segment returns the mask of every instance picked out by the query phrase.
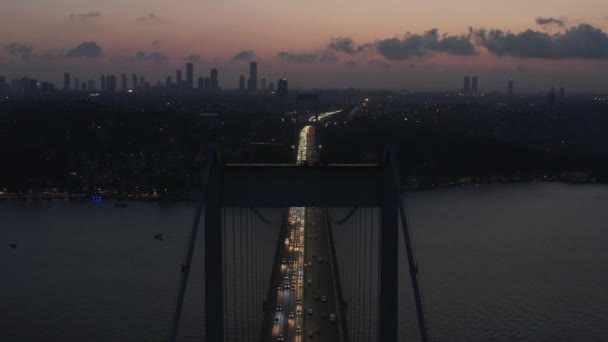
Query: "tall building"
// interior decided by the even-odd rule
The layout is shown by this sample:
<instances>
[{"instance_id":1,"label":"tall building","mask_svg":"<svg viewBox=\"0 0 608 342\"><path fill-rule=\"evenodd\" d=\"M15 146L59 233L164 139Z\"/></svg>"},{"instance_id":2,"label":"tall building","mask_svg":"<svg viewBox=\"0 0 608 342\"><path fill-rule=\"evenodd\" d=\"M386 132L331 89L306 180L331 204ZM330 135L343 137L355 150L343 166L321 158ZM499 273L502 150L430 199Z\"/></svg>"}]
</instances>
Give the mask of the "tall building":
<instances>
[{"instance_id":1,"label":"tall building","mask_svg":"<svg viewBox=\"0 0 608 342\"><path fill-rule=\"evenodd\" d=\"M81 90L83 91L87 91L87 83L83 81L81 84Z\"/></svg>"},{"instance_id":2,"label":"tall building","mask_svg":"<svg viewBox=\"0 0 608 342\"><path fill-rule=\"evenodd\" d=\"M179 68L177 71L176 69L176 83L178 88L181 88L182 86L182 72Z\"/></svg>"},{"instance_id":3,"label":"tall building","mask_svg":"<svg viewBox=\"0 0 608 342\"><path fill-rule=\"evenodd\" d=\"M145 88L147 86L146 83L145 76L141 75L140 74L139 81L139 87L141 88Z\"/></svg>"},{"instance_id":4,"label":"tall building","mask_svg":"<svg viewBox=\"0 0 608 342\"><path fill-rule=\"evenodd\" d=\"M66 72L65 74L64 72L64 84L63 89L64 91L68 91L70 88L71 78L70 73Z\"/></svg>"},{"instance_id":5,"label":"tall building","mask_svg":"<svg viewBox=\"0 0 608 342\"><path fill-rule=\"evenodd\" d=\"M509 80L508 83L508 96L513 96L514 92L514 87L513 80Z\"/></svg>"},{"instance_id":6,"label":"tall building","mask_svg":"<svg viewBox=\"0 0 608 342\"><path fill-rule=\"evenodd\" d=\"M250 70L248 82L248 90L252 92L257 91L257 63L255 62L251 62L250 65Z\"/></svg>"},{"instance_id":7,"label":"tall building","mask_svg":"<svg viewBox=\"0 0 608 342\"><path fill-rule=\"evenodd\" d=\"M266 91L266 79L267 78L263 77L261 79L261 85L262 91Z\"/></svg>"},{"instance_id":8,"label":"tall building","mask_svg":"<svg viewBox=\"0 0 608 342\"><path fill-rule=\"evenodd\" d=\"M464 81L464 86L463 91L466 93L470 92L470 80L469 76L465 76Z\"/></svg>"},{"instance_id":9,"label":"tall building","mask_svg":"<svg viewBox=\"0 0 608 342\"><path fill-rule=\"evenodd\" d=\"M100 80L100 87L101 91L105 91L106 89L106 76L102 74Z\"/></svg>"},{"instance_id":10,"label":"tall building","mask_svg":"<svg viewBox=\"0 0 608 342\"><path fill-rule=\"evenodd\" d=\"M288 96L288 83L287 79L281 79L277 81L277 96L280 97L287 98Z\"/></svg>"},{"instance_id":11,"label":"tall building","mask_svg":"<svg viewBox=\"0 0 608 342\"><path fill-rule=\"evenodd\" d=\"M166 88L170 88L172 85L172 76L168 76L167 75L165 84Z\"/></svg>"},{"instance_id":12,"label":"tall building","mask_svg":"<svg viewBox=\"0 0 608 342\"><path fill-rule=\"evenodd\" d=\"M74 91L79 91L80 89L80 82L78 78L75 78L74 83Z\"/></svg>"},{"instance_id":13,"label":"tall building","mask_svg":"<svg viewBox=\"0 0 608 342\"><path fill-rule=\"evenodd\" d=\"M117 80L115 76L113 75L107 75L106 78L106 90L109 92L116 92L117 88Z\"/></svg>"},{"instance_id":14,"label":"tall building","mask_svg":"<svg viewBox=\"0 0 608 342\"><path fill-rule=\"evenodd\" d=\"M213 91L219 90L219 87L218 70L214 68L210 70L210 86L211 90L215 90Z\"/></svg>"},{"instance_id":15,"label":"tall building","mask_svg":"<svg viewBox=\"0 0 608 342\"><path fill-rule=\"evenodd\" d=\"M561 85L559 92L559 98L561 99L565 99L566 95L565 88L562 86Z\"/></svg>"},{"instance_id":16,"label":"tall building","mask_svg":"<svg viewBox=\"0 0 608 342\"><path fill-rule=\"evenodd\" d=\"M479 77L476 76L472 77L472 91L473 93L477 93L478 89L478 78Z\"/></svg>"},{"instance_id":17,"label":"tall building","mask_svg":"<svg viewBox=\"0 0 608 342\"><path fill-rule=\"evenodd\" d=\"M205 81L204 76L203 78L202 76L198 78L197 83L197 88L201 90L205 88Z\"/></svg>"},{"instance_id":18,"label":"tall building","mask_svg":"<svg viewBox=\"0 0 608 342\"><path fill-rule=\"evenodd\" d=\"M274 92L275 88L275 86L273 82L269 82L268 87L268 91L270 92Z\"/></svg>"},{"instance_id":19,"label":"tall building","mask_svg":"<svg viewBox=\"0 0 608 342\"><path fill-rule=\"evenodd\" d=\"M6 81L6 80L5 76L0 76L0 92L5 90L7 88ZM69 90L69 81L68 83L68 88ZM68 90L67 89L63 88L66 90Z\"/></svg>"},{"instance_id":20,"label":"tall building","mask_svg":"<svg viewBox=\"0 0 608 342\"><path fill-rule=\"evenodd\" d=\"M127 79L127 75L123 73L121 76L121 91L126 92L128 90Z\"/></svg>"},{"instance_id":21,"label":"tall building","mask_svg":"<svg viewBox=\"0 0 608 342\"><path fill-rule=\"evenodd\" d=\"M189 89L193 89L194 85L193 65L193 63L187 63L186 66L187 87Z\"/></svg>"},{"instance_id":22,"label":"tall building","mask_svg":"<svg viewBox=\"0 0 608 342\"><path fill-rule=\"evenodd\" d=\"M239 79L239 90L242 92L246 91L245 90L245 79L244 75L241 75Z\"/></svg>"},{"instance_id":23,"label":"tall building","mask_svg":"<svg viewBox=\"0 0 608 342\"><path fill-rule=\"evenodd\" d=\"M91 91L95 91L96 89L96 84L95 80L88 80L87 83L87 90Z\"/></svg>"},{"instance_id":24,"label":"tall building","mask_svg":"<svg viewBox=\"0 0 608 342\"><path fill-rule=\"evenodd\" d=\"M136 74L133 74L132 77L132 84L133 90L139 89L138 88L138 78Z\"/></svg>"},{"instance_id":25,"label":"tall building","mask_svg":"<svg viewBox=\"0 0 608 342\"><path fill-rule=\"evenodd\" d=\"M211 87L211 82L209 77L205 77L204 82L204 89L205 89L209 90Z\"/></svg>"}]
</instances>

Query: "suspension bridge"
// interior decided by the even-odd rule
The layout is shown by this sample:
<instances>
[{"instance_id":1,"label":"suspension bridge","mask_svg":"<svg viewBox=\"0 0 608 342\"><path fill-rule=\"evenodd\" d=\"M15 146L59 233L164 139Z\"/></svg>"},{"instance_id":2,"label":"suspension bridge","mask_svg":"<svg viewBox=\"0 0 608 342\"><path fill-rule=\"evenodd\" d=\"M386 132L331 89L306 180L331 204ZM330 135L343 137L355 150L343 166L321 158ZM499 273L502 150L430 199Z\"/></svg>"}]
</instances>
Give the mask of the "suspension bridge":
<instances>
[{"instance_id":1,"label":"suspension bridge","mask_svg":"<svg viewBox=\"0 0 608 342\"><path fill-rule=\"evenodd\" d=\"M176 341L199 227L203 226L204 274L204 341L398 341L398 262L408 262L418 321L420 340L428 341L418 278L418 270L408 229L394 149L387 148L382 164L343 165L318 163L320 145L316 134L317 124L341 111L313 114L305 120L298 134L299 142L294 165L224 164L215 148L209 149L203 173L203 188L197 205L193 224L182 266L177 298L167 341ZM407 260L399 260L399 245L406 249ZM258 208L280 208L271 211Z\"/></svg>"}]
</instances>

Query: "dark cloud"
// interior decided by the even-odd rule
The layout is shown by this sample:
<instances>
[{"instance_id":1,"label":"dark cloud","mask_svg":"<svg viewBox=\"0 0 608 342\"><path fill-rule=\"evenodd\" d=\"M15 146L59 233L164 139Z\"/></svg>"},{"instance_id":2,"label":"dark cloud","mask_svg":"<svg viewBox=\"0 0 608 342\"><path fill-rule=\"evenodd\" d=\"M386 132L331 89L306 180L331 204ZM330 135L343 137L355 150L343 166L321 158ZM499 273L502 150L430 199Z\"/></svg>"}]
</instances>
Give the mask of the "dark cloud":
<instances>
[{"instance_id":1,"label":"dark cloud","mask_svg":"<svg viewBox=\"0 0 608 342\"><path fill-rule=\"evenodd\" d=\"M145 62L162 63L168 60L170 58L164 54L160 52L154 52L146 53L142 51L138 51L140 52L137 52L133 60L137 62Z\"/></svg>"},{"instance_id":2,"label":"dark cloud","mask_svg":"<svg viewBox=\"0 0 608 342\"><path fill-rule=\"evenodd\" d=\"M146 22L155 21L159 20L158 16L153 13L150 13L146 15L138 18L135 20L142 22Z\"/></svg>"},{"instance_id":3,"label":"dark cloud","mask_svg":"<svg viewBox=\"0 0 608 342\"><path fill-rule=\"evenodd\" d=\"M98 18L101 16L101 13L97 11L90 11L92 12L80 13L73 13L69 15L70 20L79 20L77 19L84 20Z\"/></svg>"},{"instance_id":4,"label":"dark cloud","mask_svg":"<svg viewBox=\"0 0 608 342\"><path fill-rule=\"evenodd\" d=\"M315 53L294 53L282 51L277 54L278 58L287 62L300 63L312 63L317 61L318 55Z\"/></svg>"},{"instance_id":5,"label":"dark cloud","mask_svg":"<svg viewBox=\"0 0 608 342\"><path fill-rule=\"evenodd\" d=\"M332 37L331 41L328 46L329 49L345 53L351 55L353 55L368 49L374 45L369 43L358 46L356 46L352 38L348 37Z\"/></svg>"},{"instance_id":6,"label":"dark cloud","mask_svg":"<svg viewBox=\"0 0 608 342\"><path fill-rule=\"evenodd\" d=\"M186 56L184 59L185 61L194 63L198 63L202 61L202 59L200 55L198 54L191 54L193 55Z\"/></svg>"},{"instance_id":7,"label":"dark cloud","mask_svg":"<svg viewBox=\"0 0 608 342\"><path fill-rule=\"evenodd\" d=\"M530 29L519 33L513 33L495 29L489 30L482 29L474 31L474 35L478 43L496 56L509 56L527 58L560 59L580 58L591 59L608 59L608 35L603 31L588 24L580 24L561 33L551 34Z\"/></svg>"},{"instance_id":8,"label":"dark cloud","mask_svg":"<svg viewBox=\"0 0 608 342\"><path fill-rule=\"evenodd\" d=\"M469 56L478 54L468 35L454 36L444 35L440 37L437 29L432 29L421 34L414 34L408 33L403 39L393 38L381 40L376 43L376 48L378 52L387 59L396 60L402 60L414 57L423 57L431 55L436 52L442 52L451 55Z\"/></svg>"},{"instance_id":9,"label":"dark cloud","mask_svg":"<svg viewBox=\"0 0 608 342\"><path fill-rule=\"evenodd\" d=\"M377 68L386 70L391 68L391 65L388 63L383 61L375 60L369 60L368 63L369 66Z\"/></svg>"},{"instance_id":10,"label":"dark cloud","mask_svg":"<svg viewBox=\"0 0 608 342\"><path fill-rule=\"evenodd\" d=\"M234 55L232 59L235 61L253 61L257 60L257 56L253 50L243 50Z\"/></svg>"},{"instance_id":11,"label":"dark cloud","mask_svg":"<svg viewBox=\"0 0 608 342\"><path fill-rule=\"evenodd\" d=\"M33 56L33 52L34 48L28 45L20 43L15 42L4 46L5 51L11 56L18 57L24 60L28 60Z\"/></svg>"},{"instance_id":12,"label":"dark cloud","mask_svg":"<svg viewBox=\"0 0 608 342\"><path fill-rule=\"evenodd\" d=\"M344 65L344 67L349 68L355 68L357 67L357 63L355 61L351 60L349 61L347 61Z\"/></svg>"},{"instance_id":13,"label":"dark cloud","mask_svg":"<svg viewBox=\"0 0 608 342\"><path fill-rule=\"evenodd\" d=\"M101 47L95 42L91 41L89 42L84 42L80 44L76 47L72 49L67 52L66 57L79 58L96 58L100 56L102 52Z\"/></svg>"},{"instance_id":14,"label":"dark cloud","mask_svg":"<svg viewBox=\"0 0 608 342\"><path fill-rule=\"evenodd\" d=\"M47 51L47 52L39 56L40 58L48 60L53 60L62 59L66 57L66 54L64 49L55 49L53 50Z\"/></svg>"},{"instance_id":15,"label":"dark cloud","mask_svg":"<svg viewBox=\"0 0 608 342\"><path fill-rule=\"evenodd\" d=\"M560 19L548 17L536 17L535 21L537 25L546 26L551 25L555 25L560 27L564 27L566 23L563 19Z\"/></svg>"}]
</instances>

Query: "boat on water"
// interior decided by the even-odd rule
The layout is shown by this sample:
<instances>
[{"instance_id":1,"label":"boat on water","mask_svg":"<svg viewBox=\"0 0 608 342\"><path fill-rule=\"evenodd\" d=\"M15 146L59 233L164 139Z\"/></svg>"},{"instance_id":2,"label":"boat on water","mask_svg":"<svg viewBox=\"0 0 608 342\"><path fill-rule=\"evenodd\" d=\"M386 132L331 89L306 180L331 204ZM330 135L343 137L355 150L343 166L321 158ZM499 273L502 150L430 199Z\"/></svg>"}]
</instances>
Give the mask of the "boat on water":
<instances>
[{"instance_id":1,"label":"boat on water","mask_svg":"<svg viewBox=\"0 0 608 342\"><path fill-rule=\"evenodd\" d=\"M115 203L115 207L120 208L127 208L128 206L128 205L125 201L122 201Z\"/></svg>"},{"instance_id":2,"label":"boat on water","mask_svg":"<svg viewBox=\"0 0 608 342\"><path fill-rule=\"evenodd\" d=\"M154 235L154 238L160 241L163 241L164 239L164 234L162 233L158 233Z\"/></svg>"}]
</instances>

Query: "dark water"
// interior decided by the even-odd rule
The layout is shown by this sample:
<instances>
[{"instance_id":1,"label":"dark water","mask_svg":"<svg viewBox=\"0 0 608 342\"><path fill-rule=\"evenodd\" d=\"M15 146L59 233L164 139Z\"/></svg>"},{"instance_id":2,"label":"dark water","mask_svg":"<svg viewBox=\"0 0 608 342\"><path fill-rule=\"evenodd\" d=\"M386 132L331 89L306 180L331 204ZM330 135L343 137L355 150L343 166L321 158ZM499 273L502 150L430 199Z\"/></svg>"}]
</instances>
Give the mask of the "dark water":
<instances>
[{"instance_id":1,"label":"dark water","mask_svg":"<svg viewBox=\"0 0 608 342\"><path fill-rule=\"evenodd\" d=\"M410 222L415 240L431 334L433 341L607 341L608 334L608 187L553 184L536 184L443 190L410 194L408 201ZM86 202L0 202L0 341L162 341L166 334L175 294L180 263L193 214L190 203L164 207L151 203L131 203L128 209L115 209L112 203L93 204ZM203 332L202 266L200 249L194 260L201 266L193 268L180 336L185 341L201 340ZM401 336L410 340L417 335L407 273L403 262L400 308ZM165 241L156 241L151 237L159 231L166 235ZM7 247L10 240L19 243L16 250Z\"/></svg>"}]
</instances>

